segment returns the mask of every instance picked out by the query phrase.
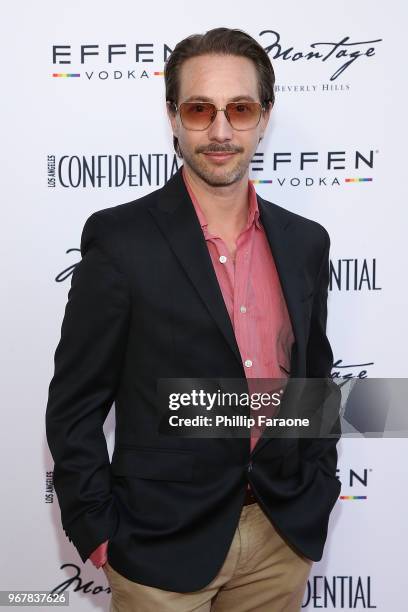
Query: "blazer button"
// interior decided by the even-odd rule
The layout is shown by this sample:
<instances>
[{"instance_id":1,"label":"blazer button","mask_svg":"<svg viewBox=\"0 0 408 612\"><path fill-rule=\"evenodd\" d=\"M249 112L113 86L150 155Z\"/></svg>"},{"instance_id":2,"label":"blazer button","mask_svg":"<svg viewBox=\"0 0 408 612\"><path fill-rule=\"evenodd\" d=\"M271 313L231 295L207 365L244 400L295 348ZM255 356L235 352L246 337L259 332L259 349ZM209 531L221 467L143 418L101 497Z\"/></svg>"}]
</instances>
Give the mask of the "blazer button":
<instances>
[{"instance_id":1,"label":"blazer button","mask_svg":"<svg viewBox=\"0 0 408 612\"><path fill-rule=\"evenodd\" d=\"M253 467L252 461L250 461L247 467L247 471L250 472L252 471L252 467Z\"/></svg>"}]
</instances>

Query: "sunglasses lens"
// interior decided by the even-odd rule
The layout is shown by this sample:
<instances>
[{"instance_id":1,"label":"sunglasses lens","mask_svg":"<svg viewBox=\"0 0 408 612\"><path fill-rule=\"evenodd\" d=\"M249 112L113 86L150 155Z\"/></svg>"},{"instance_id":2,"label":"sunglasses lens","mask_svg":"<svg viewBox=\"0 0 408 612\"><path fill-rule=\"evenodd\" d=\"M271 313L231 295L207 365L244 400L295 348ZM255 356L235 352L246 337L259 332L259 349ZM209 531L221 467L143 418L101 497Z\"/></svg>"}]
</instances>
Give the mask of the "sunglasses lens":
<instances>
[{"instance_id":1,"label":"sunglasses lens","mask_svg":"<svg viewBox=\"0 0 408 612\"><path fill-rule=\"evenodd\" d=\"M183 125L186 129L193 130L204 130L208 129L215 117L217 112L217 108L214 104L205 102L186 102L179 105L180 116ZM226 114L231 125L234 129L241 130L246 130L254 128L258 125L262 110L261 104L254 102L234 102L226 105Z\"/></svg>"},{"instance_id":2,"label":"sunglasses lens","mask_svg":"<svg viewBox=\"0 0 408 612\"><path fill-rule=\"evenodd\" d=\"M235 103L231 103L227 104L226 109L231 125L234 129L241 130L245 130L253 128L257 126L260 119L262 108L260 104L256 102L239 102Z\"/></svg>"},{"instance_id":3,"label":"sunglasses lens","mask_svg":"<svg viewBox=\"0 0 408 612\"><path fill-rule=\"evenodd\" d=\"M210 125L215 112L216 112L214 104L206 103L187 102L180 105L180 115L183 126L187 129L196 130L206 130Z\"/></svg>"}]
</instances>

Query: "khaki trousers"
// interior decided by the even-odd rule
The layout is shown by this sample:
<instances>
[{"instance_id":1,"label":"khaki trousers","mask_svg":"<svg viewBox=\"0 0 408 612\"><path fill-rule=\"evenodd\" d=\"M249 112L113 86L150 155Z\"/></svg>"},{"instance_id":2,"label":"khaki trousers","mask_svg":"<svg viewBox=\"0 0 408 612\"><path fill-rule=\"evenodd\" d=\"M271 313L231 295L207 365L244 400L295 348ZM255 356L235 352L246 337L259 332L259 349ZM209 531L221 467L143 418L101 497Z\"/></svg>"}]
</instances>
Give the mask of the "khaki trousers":
<instances>
[{"instance_id":1,"label":"khaki trousers","mask_svg":"<svg viewBox=\"0 0 408 612\"><path fill-rule=\"evenodd\" d=\"M299 612L313 561L296 553L282 538L277 532L258 504L243 506L238 525L227 556L219 573L208 585L198 591L183 593L168 591L133 582L119 574L107 563L103 567L112 591L110 612Z\"/></svg>"}]
</instances>

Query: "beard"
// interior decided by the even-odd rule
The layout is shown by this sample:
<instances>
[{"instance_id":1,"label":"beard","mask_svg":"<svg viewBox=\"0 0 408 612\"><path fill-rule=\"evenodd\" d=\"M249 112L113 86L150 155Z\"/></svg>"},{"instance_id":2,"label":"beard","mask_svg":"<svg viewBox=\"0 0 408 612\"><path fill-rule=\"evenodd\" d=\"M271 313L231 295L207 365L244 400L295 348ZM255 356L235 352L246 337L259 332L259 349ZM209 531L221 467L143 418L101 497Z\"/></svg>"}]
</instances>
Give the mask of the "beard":
<instances>
[{"instance_id":1,"label":"beard","mask_svg":"<svg viewBox=\"0 0 408 612\"><path fill-rule=\"evenodd\" d=\"M241 147L234 147L223 145L217 145L215 144L204 147L197 147L194 151L182 150L179 141L179 146L184 161L193 171L197 175L206 183L210 186L215 187L227 186L239 181L242 179L248 169L251 158L246 155L241 155L245 150ZM204 152L234 152L236 155L229 160L225 166L212 166L210 161L206 159Z\"/></svg>"}]
</instances>

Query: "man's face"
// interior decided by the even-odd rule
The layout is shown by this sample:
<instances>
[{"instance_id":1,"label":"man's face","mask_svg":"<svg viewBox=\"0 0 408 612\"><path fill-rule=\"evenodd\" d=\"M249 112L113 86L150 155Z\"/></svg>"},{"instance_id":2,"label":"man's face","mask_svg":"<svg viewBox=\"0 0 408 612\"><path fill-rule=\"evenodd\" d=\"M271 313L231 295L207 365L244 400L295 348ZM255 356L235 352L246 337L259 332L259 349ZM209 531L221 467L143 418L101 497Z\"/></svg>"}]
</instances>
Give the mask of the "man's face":
<instances>
[{"instance_id":1,"label":"man's face","mask_svg":"<svg viewBox=\"0 0 408 612\"><path fill-rule=\"evenodd\" d=\"M262 113L259 123L255 128L243 131L233 129L223 112L217 112L214 122L204 131L194 131L186 129L181 123L180 115L169 112L173 133L178 139L184 162L190 170L210 186L226 186L237 182L246 175L249 165L267 125L270 113L269 109ZM257 71L252 61L245 57L229 55L204 55L186 60L181 66L179 78L179 93L178 106L183 102L212 102L218 108L224 108L228 102L247 101L260 102L259 96Z\"/></svg>"}]
</instances>

